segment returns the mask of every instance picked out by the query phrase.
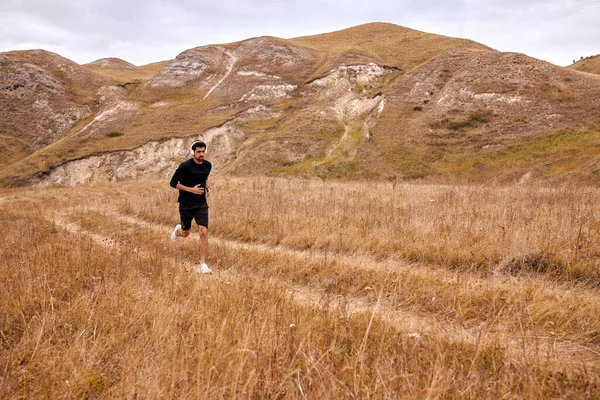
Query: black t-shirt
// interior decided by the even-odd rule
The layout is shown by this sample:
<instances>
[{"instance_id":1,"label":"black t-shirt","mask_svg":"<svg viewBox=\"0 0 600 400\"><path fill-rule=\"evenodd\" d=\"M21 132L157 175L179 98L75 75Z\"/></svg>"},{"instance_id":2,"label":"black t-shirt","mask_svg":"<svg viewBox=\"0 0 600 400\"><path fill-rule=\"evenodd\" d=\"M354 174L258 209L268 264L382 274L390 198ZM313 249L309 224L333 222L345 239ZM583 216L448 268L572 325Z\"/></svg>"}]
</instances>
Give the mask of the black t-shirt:
<instances>
[{"instance_id":1,"label":"black t-shirt","mask_svg":"<svg viewBox=\"0 0 600 400\"><path fill-rule=\"evenodd\" d=\"M180 183L185 186L189 187L193 187L199 184L204 188L206 188L206 182L212 168L211 162L203 160L202 164L197 164L192 157L179 165L171 179L170 184L171 187L176 188L177 183ZM190 205L207 205L206 198L206 191L203 195L198 195L188 192L179 190L178 202L181 204Z\"/></svg>"}]
</instances>

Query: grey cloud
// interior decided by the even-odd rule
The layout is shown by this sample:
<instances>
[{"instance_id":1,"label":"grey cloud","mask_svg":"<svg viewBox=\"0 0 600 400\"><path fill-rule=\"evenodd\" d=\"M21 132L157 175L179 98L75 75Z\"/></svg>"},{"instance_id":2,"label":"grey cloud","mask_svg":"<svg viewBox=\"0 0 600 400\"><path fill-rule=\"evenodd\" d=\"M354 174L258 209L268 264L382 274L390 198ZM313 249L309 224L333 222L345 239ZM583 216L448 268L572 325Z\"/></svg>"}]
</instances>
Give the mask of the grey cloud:
<instances>
[{"instance_id":1,"label":"grey cloud","mask_svg":"<svg viewBox=\"0 0 600 400\"><path fill-rule=\"evenodd\" d=\"M64 49L64 54L78 62L88 62L101 57L117 56L138 64L173 58L181 51L194 46L240 40L255 36L270 35L288 38L332 31L367 22L382 21L394 23L429 32L471 39L504 51L518 51L562 65L568 64L582 52L588 55L600 53L600 33L597 22L600 18L600 9L596 0L567 0L558 2L509 0L505 1L462 0L446 1L436 0L408 1L374 0L370 2L354 0L295 1L255 0L244 2L229 0L216 1L167 0L86 0L5 0L0 6L0 50L7 50L29 45L41 48Z\"/></svg>"}]
</instances>

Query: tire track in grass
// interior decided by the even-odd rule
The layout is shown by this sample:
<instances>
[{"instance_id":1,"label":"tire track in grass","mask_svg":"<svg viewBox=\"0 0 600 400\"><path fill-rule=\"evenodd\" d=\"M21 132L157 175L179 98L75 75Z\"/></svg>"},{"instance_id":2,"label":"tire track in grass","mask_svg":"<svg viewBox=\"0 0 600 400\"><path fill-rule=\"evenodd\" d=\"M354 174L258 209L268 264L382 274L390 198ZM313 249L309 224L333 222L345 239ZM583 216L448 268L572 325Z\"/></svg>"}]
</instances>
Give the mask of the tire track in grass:
<instances>
[{"instance_id":1,"label":"tire track in grass","mask_svg":"<svg viewBox=\"0 0 600 400\"><path fill-rule=\"evenodd\" d=\"M348 266L357 267L362 269L378 271L400 272L405 271L413 273L419 273L428 277L435 276L438 280L449 283L455 283L459 277L460 274L456 272L448 272L415 264L408 264L402 261L391 258L383 261L380 261L366 255L352 256L348 256L337 253L329 252L318 250L297 250L282 246L274 246L261 243L251 242L243 242L231 240L212 235L208 238L211 242L220 244L238 250L253 250L265 253L278 253L287 255L301 260L320 261L326 262L334 260ZM131 216L121 214L113 210L109 210L97 208L90 208L94 211L130 224L132 224L156 231L165 232L169 227L165 225L143 221ZM472 277L470 279L477 282L484 282L485 280ZM197 232L192 232L193 236Z\"/></svg>"},{"instance_id":2,"label":"tire track in grass","mask_svg":"<svg viewBox=\"0 0 600 400\"><path fill-rule=\"evenodd\" d=\"M461 283L470 289L487 286L491 283L495 283L513 290L517 288L526 290L532 283L539 284L543 289L545 294L551 293L555 296L557 291L561 293L573 291L593 297L598 297L599 291L582 287L569 287L537 277L523 277L496 275L491 275L485 278L479 277L467 272L449 271L417 263L408 263L391 257L382 261L364 254L356 256L349 256L318 250L299 250L277 245L275 246L253 242L243 242L226 239L215 236L209 236L209 242L219 244L237 250L256 251L268 254L281 254L295 258L299 260L328 262L332 261L361 270L394 273L407 273L428 280L434 279L439 282L451 285ZM158 232L164 233L173 228L161 224L142 221L137 218L111 210L92 208L96 212L129 224L140 226ZM192 232L192 236L198 235L196 232Z\"/></svg>"},{"instance_id":3,"label":"tire track in grass","mask_svg":"<svg viewBox=\"0 0 600 400\"><path fill-rule=\"evenodd\" d=\"M384 302L375 304L364 297L348 296L328 293L326 289L317 289L284 281L278 278L271 278L273 282L284 285L295 302L313 307L336 309L351 315L364 314L375 314L383 321L417 338L423 335L432 335L459 342L464 342L477 345L482 339L493 339L506 346L506 353L518 358L527 357L528 352L541 352L555 355L557 367L569 360L577 364L597 368L600 364L600 352L586 346L554 337L543 337L532 334L524 329L518 338L500 325L489 325L485 321L474 327L464 327L448 321L441 321L429 313L424 315L396 308ZM211 237L211 244L224 247L228 251L254 251L271 254L279 252L301 261L314 257L313 252L285 249L281 249L277 246L242 243ZM169 229L159 224L145 222L132 217L109 211L94 209L98 213L108 218L113 218L130 225L139 226L163 234L167 241ZM224 270L216 269L218 279L237 278L249 278L229 268ZM325 260L329 255L320 253L315 256ZM192 263L185 260L186 269L193 269ZM369 265L366 269L379 269L374 265ZM408 269L414 274L415 269Z\"/></svg>"},{"instance_id":4,"label":"tire track in grass","mask_svg":"<svg viewBox=\"0 0 600 400\"><path fill-rule=\"evenodd\" d=\"M328 293L326 289L318 289L286 282L274 277L268 278L272 283L281 284L288 288L288 292L293 300L299 304L342 311L350 315L366 313L372 313L375 305L365 298L351 297ZM380 305L378 314L382 319L392 323L403 330L413 332L416 337L426 332L452 332L452 336L458 336L469 339L474 339L474 335L468 330L460 328L450 329L449 325L429 316L419 315L408 311L393 309L386 305ZM56 214L51 219L56 225L70 233L88 237L101 246L118 251L126 251L116 239L87 230L80 225L74 222L67 221L67 213ZM229 269L215 269L212 275L221 280L232 278L248 279L248 275ZM185 270L191 271L195 270L195 264L187 260L177 260L167 256L162 259L176 270L183 266ZM130 218L123 218L123 222L136 224L152 230L164 233L164 229L159 226ZM233 246L227 241L219 241L216 245L231 250L257 250L246 244L237 244ZM116 215L105 215L110 218ZM261 248L257 251L265 250Z\"/></svg>"},{"instance_id":5,"label":"tire track in grass","mask_svg":"<svg viewBox=\"0 0 600 400\"><path fill-rule=\"evenodd\" d=\"M56 225L71 234L76 235L85 236L91 239L95 243L103 247L111 248L119 252L121 251L119 244L112 238L108 237L92 232L84 230L80 225L67 220L68 213L62 212L60 213L55 213L52 218L47 218L48 221Z\"/></svg>"},{"instance_id":6,"label":"tire track in grass","mask_svg":"<svg viewBox=\"0 0 600 400\"><path fill-rule=\"evenodd\" d=\"M79 236L84 236L90 239L95 243L100 246L120 253L128 250L122 246L120 242L113 237L105 236L86 229L79 224L68 220L69 213L63 211L59 213L54 213L52 217L47 217L46 219L61 229L65 230L67 233ZM181 269L182 267L187 271L194 271L196 266L193 262L185 260L177 260L170 258L163 257L162 259L163 263L173 269Z\"/></svg>"}]
</instances>

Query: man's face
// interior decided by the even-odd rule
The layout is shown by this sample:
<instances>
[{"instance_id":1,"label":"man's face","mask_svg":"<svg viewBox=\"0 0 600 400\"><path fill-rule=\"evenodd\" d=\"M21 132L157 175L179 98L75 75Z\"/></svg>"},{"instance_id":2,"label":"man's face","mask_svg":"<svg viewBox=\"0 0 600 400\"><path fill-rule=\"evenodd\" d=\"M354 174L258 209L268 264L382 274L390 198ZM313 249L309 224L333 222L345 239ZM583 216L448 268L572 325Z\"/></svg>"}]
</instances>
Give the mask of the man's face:
<instances>
[{"instance_id":1,"label":"man's face","mask_svg":"<svg viewBox=\"0 0 600 400\"><path fill-rule=\"evenodd\" d=\"M194 158L196 162L201 163L203 162L206 149L205 147L197 147L194 149L194 153L193 158Z\"/></svg>"}]
</instances>

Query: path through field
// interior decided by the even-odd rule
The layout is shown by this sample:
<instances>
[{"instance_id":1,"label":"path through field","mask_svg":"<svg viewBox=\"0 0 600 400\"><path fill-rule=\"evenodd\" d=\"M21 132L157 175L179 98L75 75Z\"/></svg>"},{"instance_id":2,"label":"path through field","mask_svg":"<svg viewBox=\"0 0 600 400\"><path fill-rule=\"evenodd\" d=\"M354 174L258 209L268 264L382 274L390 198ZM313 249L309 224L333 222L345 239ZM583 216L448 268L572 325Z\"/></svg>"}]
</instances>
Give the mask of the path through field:
<instances>
[{"instance_id":1,"label":"path through field","mask_svg":"<svg viewBox=\"0 0 600 400\"><path fill-rule=\"evenodd\" d=\"M504 324L473 320L463 323L455 323L442 315L429 312L407 310L386 300L391 294L383 286L379 292L368 286L360 293L348 294L336 290L331 279L325 276L320 277L317 270L311 281L319 283L313 286L301 285L290 280L288 274L278 274L277 270L267 270L258 276L262 279L269 279L285 286L293 300L311 307L338 309L350 314L362 313L375 316L415 338L425 335L443 336L447 340L475 344L485 336L491 335L504 346L504 351L517 359L527 357L528 352L547 354L548 360L557 366L571 363L600 370L600 346L579 345L565 338L540 336L531 331L523 330L515 337L516 332L508 330ZM364 256L358 259L348 256L333 255L323 251L307 250L302 251L279 246L272 246L259 243L248 243L211 236L210 245L231 253L258 253L267 257L277 256L292 259L297 263L334 261L345 268L363 271L373 270L389 274L407 274L422 280L432 279L449 285L460 282L467 287L475 288L488 284L490 280L464 274L453 273L416 264L407 264L401 261L391 259L380 261ZM87 236L97 244L122 252L126 246L131 251L131 244L122 247L116 238L121 236L119 230L124 226L144 231L153 231L170 243L169 235L172 227L144 221L133 216L121 214L109 207L92 207L88 206L80 209L67 209L64 214L55 214L48 218L69 233ZM75 222L68 222L69 212L73 215L96 213L96 217L106 218L106 224L115 227L103 235L84 229ZM254 275L252 270L237 271L227 266L216 265L212 276L197 275L199 279L211 279L226 280L234 276L243 280ZM188 272L194 277L196 264L192 258L177 261L164 257L162 261L174 269ZM531 282L513 279L507 283L500 280L496 284L510 286L514 289L524 290ZM192 246L196 244L198 236L194 233L188 239L178 239ZM559 295L564 289L554 286L551 290ZM138 249L144 243L132 244ZM179 244L171 244L175 249Z\"/></svg>"}]
</instances>

